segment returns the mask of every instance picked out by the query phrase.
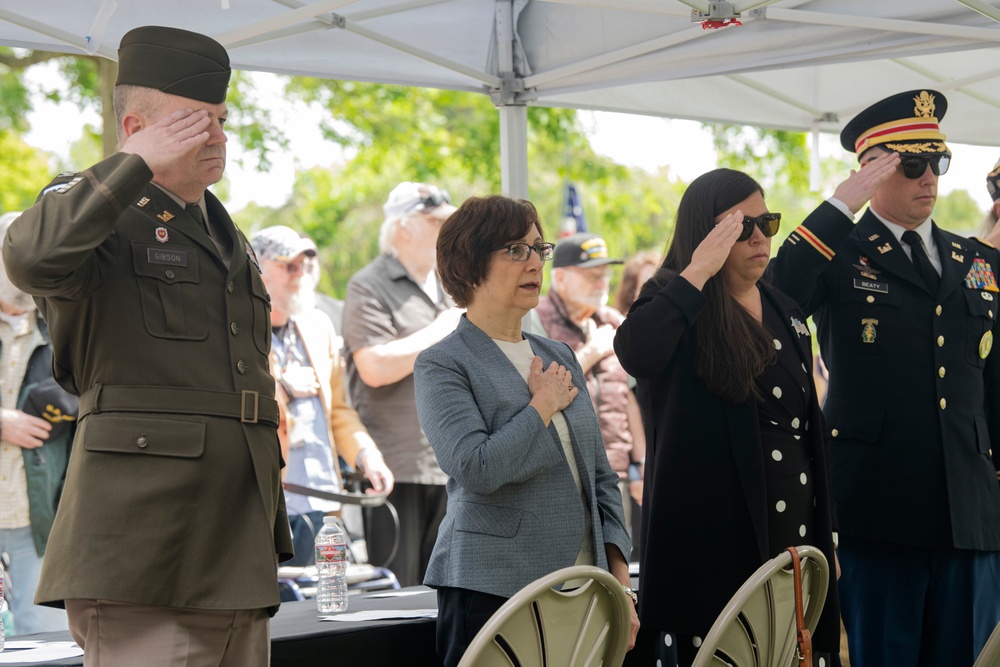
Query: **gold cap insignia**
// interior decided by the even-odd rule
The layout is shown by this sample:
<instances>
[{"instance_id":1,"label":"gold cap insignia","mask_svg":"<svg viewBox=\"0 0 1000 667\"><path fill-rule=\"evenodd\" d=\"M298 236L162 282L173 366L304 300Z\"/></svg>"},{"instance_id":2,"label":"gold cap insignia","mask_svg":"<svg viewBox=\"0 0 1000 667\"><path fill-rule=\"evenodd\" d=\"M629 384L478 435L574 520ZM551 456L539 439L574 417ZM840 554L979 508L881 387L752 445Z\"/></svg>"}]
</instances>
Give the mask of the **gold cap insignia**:
<instances>
[{"instance_id":1,"label":"gold cap insignia","mask_svg":"<svg viewBox=\"0 0 1000 667\"><path fill-rule=\"evenodd\" d=\"M913 98L915 104L914 111L915 116L921 118L936 118L935 111L934 96L926 91L921 91L918 96Z\"/></svg>"}]
</instances>

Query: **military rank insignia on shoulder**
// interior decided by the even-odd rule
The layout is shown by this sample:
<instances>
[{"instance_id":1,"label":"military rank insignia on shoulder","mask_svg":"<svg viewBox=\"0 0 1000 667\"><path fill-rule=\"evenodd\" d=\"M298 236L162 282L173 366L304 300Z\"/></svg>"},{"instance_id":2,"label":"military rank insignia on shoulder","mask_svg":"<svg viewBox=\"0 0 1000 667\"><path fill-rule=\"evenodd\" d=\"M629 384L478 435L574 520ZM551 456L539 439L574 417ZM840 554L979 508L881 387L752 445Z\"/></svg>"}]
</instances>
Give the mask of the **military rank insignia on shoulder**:
<instances>
[{"instance_id":1,"label":"military rank insignia on shoulder","mask_svg":"<svg viewBox=\"0 0 1000 667\"><path fill-rule=\"evenodd\" d=\"M54 183L43 190L41 194L43 196L51 192L61 194L67 192L81 181L83 180L83 176L78 173L63 173L58 176L57 179L73 176L69 180L62 182Z\"/></svg>"},{"instance_id":2,"label":"military rank insignia on shoulder","mask_svg":"<svg viewBox=\"0 0 1000 667\"><path fill-rule=\"evenodd\" d=\"M991 243L983 239L977 238L979 237L969 237L972 239L987 247L996 249L995 248L995 246Z\"/></svg>"}]
</instances>

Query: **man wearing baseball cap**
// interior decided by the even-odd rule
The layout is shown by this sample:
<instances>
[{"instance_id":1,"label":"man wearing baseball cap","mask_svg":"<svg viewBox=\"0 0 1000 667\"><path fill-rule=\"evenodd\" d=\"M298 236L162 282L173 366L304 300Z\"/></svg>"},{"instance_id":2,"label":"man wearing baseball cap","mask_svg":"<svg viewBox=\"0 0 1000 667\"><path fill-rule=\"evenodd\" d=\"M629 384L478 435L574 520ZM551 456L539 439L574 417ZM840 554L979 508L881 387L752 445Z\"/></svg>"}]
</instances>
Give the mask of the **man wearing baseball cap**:
<instances>
[{"instance_id":1,"label":"man wearing baseball cap","mask_svg":"<svg viewBox=\"0 0 1000 667\"><path fill-rule=\"evenodd\" d=\"M578 233L559 240L553 256L550 289L535 309L547 337L565 342L574 350L582 368L601 428L602 436L611 468L618 473L626 524L631 527L632 545L639 545L637 512L642 495L642 477L645 454L645 438L637 401L633 392L631 379L619 362L613 348L615 331L624 319L622 314L607 305L613 265L623 264L623 260L611 257L604 239L593 233Z\"/></svg>"},{"instance_id":2,"label":"man wearing baseball cap","mask_svg":"<svg viewBox=\"0 0 1000 667\"><path fill-rule=\"evenodd\" d=\"M355 411L346 403L341 340L328 316L315 307L315 289L318 278L317 250L313 240L286 226L271 226L254 233L250 241L261 264L263 281L271 298L271 370L278 384L277 393L282 418L278 427L285 467L284 484L331 492L344 492L337 456L366 474L374 492L391 491L393 478L380 453ZM340 503L301 494L289 489L284 492L296 555L289 565L304 566L314 563L313 542L326 514L340 511Z\"/></svg>"},{"instance_id":3,"label":"man wearing baseball cap","mask_svg":"<svg viewBox=\"0 0 1000 667\"><path fill-rule=\"evenodd\" d=\"M222 179L226 156L226 93L231 69L225 48L207 36L175 28L148 26L134 29L122 37L114 99L120 151L84 171L59 175L9 230L2 250L11 282L33 295L50 327L56 381L80 399L79 424L36 598L37 603L66 607L72 636L84 650L86 665L267 665L269 653L269 617L279 604L275 562L291 557L291 542L279 475L281 459L277 435L278 410L268 363L270 330L268 298L252 248L208 187Z\"/></svg>"},{"instance_id":4,"label":"man wearing baseball cap","mask_svg":"<svg viewBox=\"0 0 1000 667\"><path fill-rule=\"evenodd\" d=\"M385 217L380 234L381 254L349 280L345 302L343 335L345 343L348 380L352 402L397 480L388 499L398 510L398 529L391 515L380 509L366 511L366 535L371 562L386 563L404 586L421 584L447 504L446 476L440 467L417 418L412 369L417 355L455 329L461 312L441 287L436 271L436 243L442 223L456 210L447 192L429 183L403 182L393 189L383 207Z\"/></svg>"},{"instance_id":5,"label":"man wearing baseball cap","mask_svg":"<svg viewBox=\"0 0 1000 667\"><path fill-rule=\"evenodd\" d=\"M824 410L839 523L840 598L853 667L972 664L1000 616L1000 412L995 407L1000 390L1000 360L992 350L1000 299L996 276L1000 255L992 246L944 231L932 219L939 177L947 171L951 156L939 123L948 107L945 97L935 90L914 90L888 97L865 110L847 124L841 134L843 147L856 153L861 166L786 239L773 263L775 283L813 316L830 378ZM855 225L853 217L870 197L869 208Z\"/></svg>"}]
</instances>

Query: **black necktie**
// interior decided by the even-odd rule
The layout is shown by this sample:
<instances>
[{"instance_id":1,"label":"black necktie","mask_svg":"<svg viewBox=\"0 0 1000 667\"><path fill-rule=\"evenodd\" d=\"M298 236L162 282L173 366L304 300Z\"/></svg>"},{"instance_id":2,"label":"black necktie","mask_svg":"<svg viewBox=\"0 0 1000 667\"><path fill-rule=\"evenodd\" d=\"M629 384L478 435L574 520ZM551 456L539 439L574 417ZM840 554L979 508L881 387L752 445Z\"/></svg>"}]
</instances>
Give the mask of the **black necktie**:
<instances>
[{"instance_id":1,"label":"black necktie","mask_svg":"<svg viewBox=\"0 0 1000 667\"><path fill-rule=\"evenodd\" d=\"M911 248L911 258L916 269L933 296L937 294L940 277L930 261L924 249L919 235L915 231L909 230L902 234L902 240Z\"/></svg>"}]
</instances>

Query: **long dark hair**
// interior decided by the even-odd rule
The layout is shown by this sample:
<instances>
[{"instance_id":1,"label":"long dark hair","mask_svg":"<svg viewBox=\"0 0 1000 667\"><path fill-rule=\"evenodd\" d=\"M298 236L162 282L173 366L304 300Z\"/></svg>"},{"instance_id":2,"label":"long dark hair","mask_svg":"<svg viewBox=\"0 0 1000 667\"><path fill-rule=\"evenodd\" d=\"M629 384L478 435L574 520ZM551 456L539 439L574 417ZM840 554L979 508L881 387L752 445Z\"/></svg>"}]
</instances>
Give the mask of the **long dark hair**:
<instances>
[{"instance_id":1,"label":"long dark hair","mask_svg":"<svg viewBox=\"0 0 1000 667\"><path fill-rule=\"evenodd\" d=\"M703 291L708 301L695 326L696 342L694 360L697 374L713 394L739 404L759 395L754 381L776 358L772 336L728 294L721 271L706 282ZM674 236L667 250L665 260L652 279L661 288L690 264L694 251L715 225L715 217L758 192L763 196L763 189L753 178L741 172L723 168L708 172L695 179L687 188L678 207Z\"/></svg>"}]
</instances>

